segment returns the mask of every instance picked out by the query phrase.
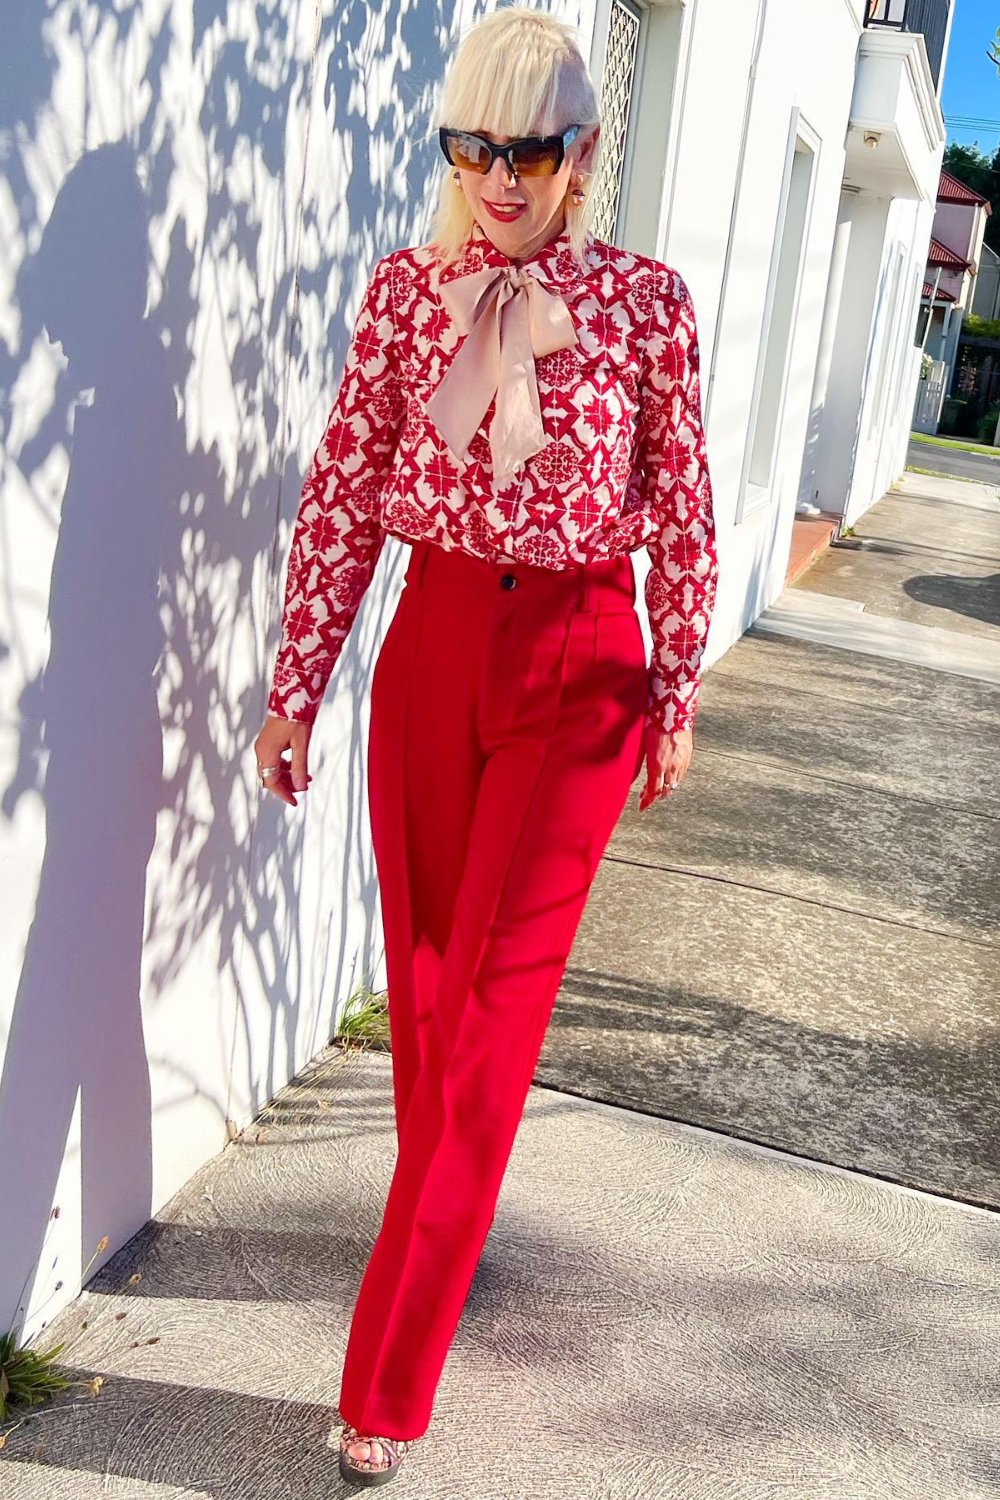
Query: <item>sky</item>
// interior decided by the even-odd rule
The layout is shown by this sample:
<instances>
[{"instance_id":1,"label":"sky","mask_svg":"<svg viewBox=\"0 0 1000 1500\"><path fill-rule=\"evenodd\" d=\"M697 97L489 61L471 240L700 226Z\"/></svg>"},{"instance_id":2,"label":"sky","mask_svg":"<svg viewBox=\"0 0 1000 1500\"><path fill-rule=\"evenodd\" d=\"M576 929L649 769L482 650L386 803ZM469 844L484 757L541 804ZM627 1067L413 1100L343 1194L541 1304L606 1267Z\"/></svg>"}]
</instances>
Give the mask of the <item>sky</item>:
<instances>
[{"instance_id":1,"label":"sky","mask_svg":"<svg viewBox=\"0 0 1000 1500\"><path fill-rule=\"evenodd\" d=\"M1000 75L985 54L1000 27L1000 0L957 0L942 93L942 103L948 142L955 141L968 145L978 142L980 150L991 156L1000 143ZM957 123L955 117L976 118L990 123L971 126Z\"/></svg>"}]
</instances>

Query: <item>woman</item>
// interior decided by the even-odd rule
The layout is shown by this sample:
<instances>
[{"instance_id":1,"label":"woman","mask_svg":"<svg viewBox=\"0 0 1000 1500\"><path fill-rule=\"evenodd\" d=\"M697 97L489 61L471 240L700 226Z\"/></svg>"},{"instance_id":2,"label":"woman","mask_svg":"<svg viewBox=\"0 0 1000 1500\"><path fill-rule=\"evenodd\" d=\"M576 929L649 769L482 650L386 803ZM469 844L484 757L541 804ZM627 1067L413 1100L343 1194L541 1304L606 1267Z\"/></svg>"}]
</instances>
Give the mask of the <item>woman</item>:
<instances>
[{"instance_id":1,"label":"woman","mask_svg":"<svg viewBox=\"0 0 1000 1500\"><path fill-rule=\"evenodd\" d=\"M634 780L645 764L641 809L676 789L690 763L700 663L716 590L715 530L701 421L697 332L684 280L667 265L599 241L587 228L600 122L593 86L568 26L520 6L489 13L465 36L445 82L439 114L447 171L432 242L386 255L373 268L330 419L305 480L289 560L281 637L264 728L255 745L262 786L291 805L307 786L310 727L388 533L412 543L404 588L374 668L369 735L369 802L385 934L397 1157L382 1224L361 1283L348 1342L339 1401L341 1473L361 1485L387 1482L429 1422L435 1390L489 1226L557 989L598 862ZM645 591L654 647L647 667L630 553L643 544L652 558Z\"/></svg>"}]
</instances>

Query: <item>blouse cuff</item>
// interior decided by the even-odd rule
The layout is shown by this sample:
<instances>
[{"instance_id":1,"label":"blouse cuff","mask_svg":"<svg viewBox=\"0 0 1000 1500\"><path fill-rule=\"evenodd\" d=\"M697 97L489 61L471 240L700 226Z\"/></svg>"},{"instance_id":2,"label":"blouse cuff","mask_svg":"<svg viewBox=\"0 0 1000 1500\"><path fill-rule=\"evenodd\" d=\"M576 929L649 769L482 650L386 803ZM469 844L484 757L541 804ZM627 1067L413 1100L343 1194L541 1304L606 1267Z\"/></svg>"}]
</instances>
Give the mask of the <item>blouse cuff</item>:
<instances>
[{"instance_id":1,"label":"blouse cuff","mask_svg":"<svg viewBox=\"0 0 1000 1500\"><path fill-rule=\"evenodd\" d=\"M671 734L693 728L697 713L701 684L700 677L689 680L678 686L666 687L657 683L654 675L646 715L646 725L658 731Z\"/></svg>"}]
</instances>

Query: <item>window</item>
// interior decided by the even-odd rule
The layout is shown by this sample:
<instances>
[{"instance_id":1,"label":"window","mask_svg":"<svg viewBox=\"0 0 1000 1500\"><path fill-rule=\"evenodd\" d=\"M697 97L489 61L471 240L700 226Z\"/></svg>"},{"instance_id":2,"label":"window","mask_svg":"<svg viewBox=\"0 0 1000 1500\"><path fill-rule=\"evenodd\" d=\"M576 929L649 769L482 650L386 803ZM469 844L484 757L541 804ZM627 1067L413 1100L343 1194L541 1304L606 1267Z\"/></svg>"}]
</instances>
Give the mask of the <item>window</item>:
<instances>
[{"instance_id":1,"label":"window","mask_svg":"<svg viewBox=\"0 0 1000 1500\"><path fill-rule=\"evenodd\" d=\"M752 508L766 500L772 482L786 388L809 217L817 141L795 109L792 117L766 301L750 422L750 436L747 475L739 520L748 500Z\"/></svg>"},{"instance_id":2,"label":"window","mask_svg":"<svg viewBox=\"0 0 1000 1500\"><path fill-rule=\"evenodd\" d=\"M680 132L674 129L686 83L687 52L683 43L690 18L683 5L674 3L642 3L638 0L596 0L594 39L590 62L592 76L600 81L601 136L600 157L593 186L595 235L600 239L657 257L667 237Z\"/></svg>"},{"instance_id":3,"label":"window","mask_svg":"<svg viewBox=\"0 0 1000 1500\"><path fill-rule=\"evenodd\" d=\"M595 209L592 231L601 239L614 243L620 212L636 85L643 12L632 0L611 0L600 102L602 121L601 155L595 186Z\"/></svg>"}]
</instances>

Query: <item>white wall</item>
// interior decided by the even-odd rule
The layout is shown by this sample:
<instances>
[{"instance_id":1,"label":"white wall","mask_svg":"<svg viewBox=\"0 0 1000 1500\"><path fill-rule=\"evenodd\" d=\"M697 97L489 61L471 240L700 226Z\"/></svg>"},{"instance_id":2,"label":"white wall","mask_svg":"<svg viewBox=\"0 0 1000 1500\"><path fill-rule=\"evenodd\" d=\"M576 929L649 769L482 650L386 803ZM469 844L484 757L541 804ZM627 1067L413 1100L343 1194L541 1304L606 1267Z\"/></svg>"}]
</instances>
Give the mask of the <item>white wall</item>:
<instances>
[{"instance_id":1,"label":"white wall","mask_svg":"<svg viewBox=\"0 0 1000 1500\"><path fill-rule=\"evenodd\" d=\"M705 661L716 660L776 595L783 585L810 411L810 403L844 164L844 140L853 90L861 6L834 0L807 7L794 0L756 0L736 8L725 0L701 0L685 9L691 29L684 86L678 96L676 177L666 185L668 209L660 255L683 273L691 288L699 321L709 458L715 493L720 555L720 588ZM766 299L779 212L790 121L795 110L816 142L816 160L806 244L789 358L776 465L769 492L743 505L745 459L750 441L754 377L767 328ZM757 71L749 102L751 65L756 55Z\"/></svg>"},{"instance_id":2,"label":"white wall","mask_svg":"<svg viewBox=\"0 0 1000 1500\"><path fill-rule=\"evenodd\" d=\"M833 353L831 378L824 395L815 463L814 497L822 510L841 511L850 486L857 448L861 387L855 375L872 362L873 346L872 309L883 295L888 271L885 253L886 227L891 202L865 194L845 192L842 208L843 219L849 224L849 246Z\"/></svg>"},{"instance_id":3,"label":"white wall","mask_svg":"<svg viewBox=\"0 0 1000 1500\"><path fill-rule=\"evenodd\" d=\"M874 300L865 315L869 330L866 350L864 383L853 382L855 407L861 392L854 446L854 461L845 508L846 524L853 524L884 492L904 468L920 362L914 339L933 204L898 198L889 204L877 257L879 273Z\"/></svg>"},{"instance_id":4,"label":"white wall","mask_svg":"<svg viewBox=\"0 0 1000 1500\"><path fill-rule=\"evenodd\" d=\"M908 198L889 199L845 189L841 203L839 232L843 242L843 265L829 365L813 390L812 443L806 453L802 478L802 495L851 524L879 498L904 468L920 361L914 338L933 206L929 202Z\"/></svg>"},{"instance_id":5,"label":"white wall","mask_svg":"<svg viewBox=\"0 0 1000 1500\"><path fill-rule=\"evenodd\" d=\"M0 690L3 700L0 943L0 1235L0 1330L30 1295L29 1330L46 1322L77 1290L82 1266L98 1267L329 1038L337 1006L362 977L380 978L378 904L363 785L368 674L399 583L403 548L388 547L313 736L313 784L298 811L260 797L251 744L263 720L287 548L302 475L326 418L360 294L379 254L425 237L440 154L428 117L449 39L436 8L230 0L193 8L188 0L56 0L47 7L17 6L6 19L0 121L0 398L4 543L0 553ZM471 0L449 13L455 31L475 18Z\"/></svg>"},{"instance_id":6,"label":"white wall","mask_svg":"<svg viewBox=\"0 0 1000 1500\"><path fill-rule=\"evenodd\" d=\"M701 0L688 10L692 31L688 80L664 257L678 265L692 285L702 333L709 449L720 529L720 592L705 659L713 662L781 591L784 582L796 502L801 497L851 521L872 505L903 469L919 363L913 336L944 137L922 50L913 40L861 31L862 6L833 0L809 8L780 0L757 0L736 12L714 0ZM776 468L765 491L748 482L760 348L771 316L767 278L777 243L782 164L794 112L817 156L807 238L788 356ZM861 132L878 125L878 151L860 148ZM854 193L845 184L867 177L883 186ZM741 116L746 143L739 169ZM705 161L714 165L707 192Z\"/></svg>"}]
</instances>

